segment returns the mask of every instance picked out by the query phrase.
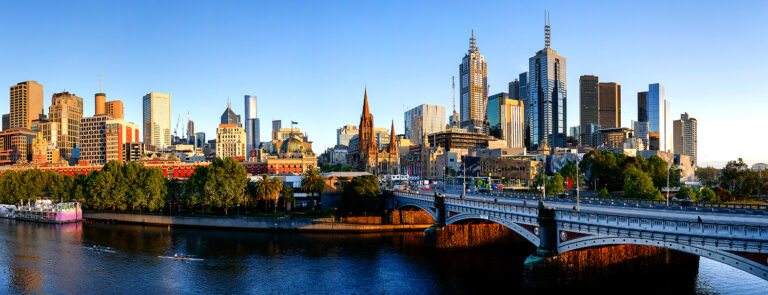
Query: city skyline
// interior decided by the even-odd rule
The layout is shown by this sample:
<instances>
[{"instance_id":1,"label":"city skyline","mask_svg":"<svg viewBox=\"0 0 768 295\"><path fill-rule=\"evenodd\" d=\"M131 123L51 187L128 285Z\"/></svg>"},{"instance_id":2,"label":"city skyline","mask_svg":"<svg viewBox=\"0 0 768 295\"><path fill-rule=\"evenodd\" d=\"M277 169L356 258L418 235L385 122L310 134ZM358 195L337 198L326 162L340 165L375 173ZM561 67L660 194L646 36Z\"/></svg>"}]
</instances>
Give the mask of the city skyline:
<instances>
[{"instance_id":1,"label":"city skyline","mask_svg":"<svg viewBox=\"0 0 768 295\"><path fill-rule=\"evenodd\" d=\"M259 97L260 118L298 121L320 151L335 144L335 129L359 121L359 99L367 85L372 114L378 119L375 127L387 127L388 121L403 122L403 111L424 103L451 107L451 76L458 76L457 61L465 54L467 38L472 29L488 65L489 94L501 92L527 67L527 59L543 46L543 10L550 7L552 19L552 47L568 59L568 79L573 84L579 76L591 74L622 85L622 126L631 128L630 120L637 120L635 96L653 83L664 83L673 119L686 112L699 120L699 162L724 161L739 157L765 162L757 147L766 145L766 139L746 135L749 130L734 127L766 124L759 111L768 107L759 88L761 75L748 69L768 65L765 56L743 61L731 57L751 46L767 45L759 29L765 27L766 9L734 5L729 11L718 10L716 5L668 4L654 15L653 5L604 4L587 14L581 4L560 3L548 6L494 3L478 15L461 20L452 17L463 9L449 6L438 16L419 18L439 5L420 3L403 15L402 3L388 4L387 9L371 6L333 12L334 5L310 4L279 9L245 29L230 30L248 24L240 15L240 10L258 14L271 9L245 3L212 9L204 5L189 5L159 21L156 28L124 26L150 4L116 4L68 5L52 2L41 4L55 9L43 11L39 20L19 17L34 8L8 4L0 31L7 37L20 28L30 31L29 40L1 48L0 55L8 62L0 78L7 87L32 79L44 86L44 109L51 105L51 94L65 90L84 99L83 114L94 114L92 96L99 91L98 74L103 74L103 90L109 99L124 101L125 120L141 126L141 96L154 91L172 95L171 127L179 114L189 111L197 129L213 137L218 120L217 112L226 107L227 97L235 99L249 93ZM570 86L566 129L578 125L578 89ZM177 8L171 3L154 4L147 17L157 17ZM100 9L103 26L91 27L87 15ZM645 15L649 22L640 24L621 19L629 15ZM502 20L494 16L518 7L515 17ZM717 13L718 23L692 21ZM237 115L245 115L243 104L237 103L231 106ZM347 55L347 61L330 60L338 53ZM71 15L63 21L51 21L53 15ZM1 99L0 108L8 113L8 99ZM578 30L598 25L602 30L583 32ZM264 61L265 55L273 55L282 62ZM241 49L246 45L261 46L251 52ZM722 99L744 103L723 106ZM697 49L682 56L674 53L691 48ZM306 42L313 49L295 49ZM262 126L260 134L269 134L268 126ZM387 20L394 15L400 16L398 22ZM727 76L711 74L719 72L733 73ZM723 44L711 45L712 38ZM401 134L402 124L394 127ZM741 85L733 89L723 85ZM412 59L401 59L405 53ZM93 48L95 41L103 45Z\"/></svg>"}]
</instances>

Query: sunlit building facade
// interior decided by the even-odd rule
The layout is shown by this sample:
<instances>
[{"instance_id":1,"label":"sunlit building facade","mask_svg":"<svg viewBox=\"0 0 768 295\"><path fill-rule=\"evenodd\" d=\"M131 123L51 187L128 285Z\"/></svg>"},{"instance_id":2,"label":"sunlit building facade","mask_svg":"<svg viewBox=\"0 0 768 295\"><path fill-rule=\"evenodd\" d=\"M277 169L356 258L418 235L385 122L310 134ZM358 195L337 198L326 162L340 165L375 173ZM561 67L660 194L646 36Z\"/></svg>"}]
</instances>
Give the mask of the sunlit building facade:
<instances>
[{"instance_id":1,"label":"sunlit building facade","mask_svg":"<svg viewBox=\"0 0 768 295\"><path fill-rule=\"evenodd\" d=\"M486 101L488 96L487 75L487 66L483 55L479 54L479 49L476 45L474 33L470 39L470 47L468 53L464 56L460 65L460 124L462 128L475 133L484 132L483 128L485 119L486 109Z\"/></svg>"},{"instance_id":2,"label":"sunlit building facade","mask_svg":"<svg viewBox=\"0 0 768 295\"><path fill-rule=\"evenodd\" d=\"M444 106L427 104L423 104L409 110L404 113L405 138L416 144L422 144L425 136L442 131L445 127L446 110ZM377 140L380 145L384 143L381 138L377 136ZM384 129L384 138L386 138L386 129Z\"/></svg>"},{"instance_id":3,"label":"sunlit building facade","mask_svg":"<svg viewBox=\"0 0 768 295\"><path fill-rule=\"evenodd\" d=\"M165 148L171 144L171 98L170 94L155 93L153 92L143 96L143 136L145 145L153 149L161 149Z\"/></svg>"}]
</instances>

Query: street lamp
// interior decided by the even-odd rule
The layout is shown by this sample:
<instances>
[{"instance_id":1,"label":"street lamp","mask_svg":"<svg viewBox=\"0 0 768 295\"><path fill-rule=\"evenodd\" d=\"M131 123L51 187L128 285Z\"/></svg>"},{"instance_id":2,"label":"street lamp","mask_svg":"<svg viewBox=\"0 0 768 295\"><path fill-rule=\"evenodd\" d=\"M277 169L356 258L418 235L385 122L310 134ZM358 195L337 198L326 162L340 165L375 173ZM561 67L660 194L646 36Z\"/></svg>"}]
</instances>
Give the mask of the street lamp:
<instances>
[{"instance_id":1,"label":"street lamp","mask_svg":"<svg viewBox=\"0 0 768 295\"><path fill-rule=\"evenodd\" d=\"M580 211L580 205L579 186L579 159L577 154L576 167L576 185L577 199L576 210L579 211Z\"/></svg>"},{"instance_id":2,"label":"street lamp","mask_svg":"<svg viewBox=\"0 0 768 295\"><path fill-rule=\"evenodd\" d=\"M240 215L239 211L240 205L240 204L237 204L237 212L238 218Z\"/></svg>"},{"instance_id":3,"label":"street lamp","mask_svg":"<svg viewBox=\"0 0 768 295\"><path fill-rule=\"evenodd\" d=\"M668 166L667 173L667 178L666 191L667 189L666 196L666 206L669 207L669 193L670 189L669 184L669 179L670 171L673 165L671 162Z\"/></svg>"}]
</instances>

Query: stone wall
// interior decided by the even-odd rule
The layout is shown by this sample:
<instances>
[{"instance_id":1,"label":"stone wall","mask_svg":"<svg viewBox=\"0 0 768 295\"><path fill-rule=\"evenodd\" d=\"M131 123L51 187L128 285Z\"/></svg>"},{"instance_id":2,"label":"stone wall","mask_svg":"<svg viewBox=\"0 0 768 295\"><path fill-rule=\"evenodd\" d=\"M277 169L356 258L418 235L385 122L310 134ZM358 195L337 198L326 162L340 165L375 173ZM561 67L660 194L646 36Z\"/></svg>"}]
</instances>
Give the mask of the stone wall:
<instances>
[{"instance_id":1,"label":"stone wall","mask_svg":"<svg viewBox=\"0 0 768 295\"><path fill-rule=\"evenodd\" d=\"M420 210L415 210L411 211L405 210L396 210L389 212L385 217L377 216L361 216L343 217L342 221L347 223L358 224L380 224L403 225L407 224L430 225L436 222L427 212Z\"/></svg>"},{"instance_id":2,"label":"stone wall","mask_svg":"<svg viewBox=\"0 0 768 295\"><path fill-rule=\"evenodd\" d=\"M425 231L425 243L427 246L442 250L457 249L463 249L509 244L526 243L532 246L529 242L510 229L500 224L494 224L451 225L440 227L432 226Z\"/></svg>"},{"instance_id":3,"label":"stone wall","mask_svg":"<svg viewBox=\"0 0 768 295\"><path fill-rule=\"evenodd\" d=\"M608 279L616 275L625 275L634 271L651 272L698 265L698 256L658 247L635 245L615 245L571 251L549 257L542 257L532 254L526 261L524 267L523 284L528 287L560 287Z\"/></svg>"}]
</instances>

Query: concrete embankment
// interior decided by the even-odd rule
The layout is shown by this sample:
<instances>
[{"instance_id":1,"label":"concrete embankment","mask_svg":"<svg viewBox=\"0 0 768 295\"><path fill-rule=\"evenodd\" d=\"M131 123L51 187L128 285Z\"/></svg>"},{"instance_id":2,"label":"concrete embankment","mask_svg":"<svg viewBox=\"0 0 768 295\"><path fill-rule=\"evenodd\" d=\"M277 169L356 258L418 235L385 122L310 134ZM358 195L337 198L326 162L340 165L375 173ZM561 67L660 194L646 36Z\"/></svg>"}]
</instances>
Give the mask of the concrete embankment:
<instances>
[{"instance_id":1,"label":"concrete embankment","mask_svg":"<svg viewBox=\"0 0 768 295\"><path fill-rule=\"evenodd\" d=\"M377 232L400 231L422 231L431 225L407 224L383 225L339 223L333 222L333 218L299 218L269 217L214 217L192 216L170 216L148 215L116 213L105 213L85 212L82 216L88 220L92 220L161 225L241 229L305 231L312 232Z\"/></svg>"}]
</instances>

